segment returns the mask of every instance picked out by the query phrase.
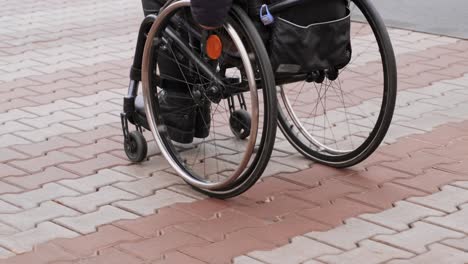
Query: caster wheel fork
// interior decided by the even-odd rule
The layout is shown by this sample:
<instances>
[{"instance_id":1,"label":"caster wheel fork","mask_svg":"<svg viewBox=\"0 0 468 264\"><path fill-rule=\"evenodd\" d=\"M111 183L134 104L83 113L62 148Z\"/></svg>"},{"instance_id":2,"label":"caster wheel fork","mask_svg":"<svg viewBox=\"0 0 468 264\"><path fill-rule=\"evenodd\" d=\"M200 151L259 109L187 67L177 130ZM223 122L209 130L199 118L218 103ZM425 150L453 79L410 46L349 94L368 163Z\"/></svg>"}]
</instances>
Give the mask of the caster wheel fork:
<instances>
[{"instance_id":1,"label":"caster wheel fork","mask_svg":"<svg viewBox=\"0 0 468 264\"><path fill-rule=\"evenodd\" d=\"M123 131L124 139L124 150L127 156L130 161L138 163L144 161L146 158L148 149L147 142L143 135L141 126L136 125L136 131L129 132L128 125L128 119L126 114L121 114L122 127Z\"/></svg>"},{"instance_id":2,"label":"caster wheel fork","mask_svg":"<svg viewBox=\"0 0 468 264\"><path fill-rule=\"evenodd\" d=\"M250 134L251 128L251 117L249 113L246 108L245 100L243 94L237 95L239 103L241 109L236 109L234 99L231 97L228 98L228 102L229 106L230 114L229 122L232 133L239 139L243 140L247 138Z\"/></svg>"}]
</instances>

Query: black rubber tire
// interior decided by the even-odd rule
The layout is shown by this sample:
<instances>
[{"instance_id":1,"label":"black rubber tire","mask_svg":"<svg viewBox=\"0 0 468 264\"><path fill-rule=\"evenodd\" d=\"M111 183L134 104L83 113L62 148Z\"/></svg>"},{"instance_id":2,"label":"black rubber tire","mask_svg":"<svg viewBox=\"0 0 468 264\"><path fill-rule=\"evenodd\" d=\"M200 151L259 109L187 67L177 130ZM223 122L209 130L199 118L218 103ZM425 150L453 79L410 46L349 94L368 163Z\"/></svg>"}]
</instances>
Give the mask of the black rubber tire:
<instances>
[{"instance_id":1,"label":"black rubber tire","mask_svg":"<svg viewBox=\"0 0 468 264\"><path fill-rule=\"evenodd\" d=\"M394 111L397 92L397 70L395 56L389 35L382 19L370 0L351 0L359 8L366 18L373 31L380 49L384 74L384 90L381 109L376 125L362 145L353 151L342 155L325 155L311 148L300 139L292 130L285 114L279 105L278 114L279 112L278 121L281 130L290 143L302 154L306 157L313 160L326 165L338 168L343 168L355 165L363 161L373 153L379 146L382 142L388 130L391 123Z\"/></svg>"},{"instance_id":2,"label":"black rubber tire","mask_svg":"<svg viewBox=\"0 0 468 264\"><path fill-rule=\"evenodd\" d=\"M139 163L145 160L147 156L148 149L147 142L143 135L143 134L138 131L133 131L129 133L129 137L128 139L124 141L124 149L127 156L130 161L137 163Z\"/></svg>"},{"instance_id":3,"label":"black rubber tire","mask_svg":"<svg viewBox=\"0 0 468 264\"><path fill-rule=\"evenodd\" d=\"M229 121L230 125L230 128L232 132L237 138L242 139L242 140L247 138L250 134L250 129L251 119L250 114L246 111L242 109L238 109L232 113Z\"/></svg>"}]
</instances>

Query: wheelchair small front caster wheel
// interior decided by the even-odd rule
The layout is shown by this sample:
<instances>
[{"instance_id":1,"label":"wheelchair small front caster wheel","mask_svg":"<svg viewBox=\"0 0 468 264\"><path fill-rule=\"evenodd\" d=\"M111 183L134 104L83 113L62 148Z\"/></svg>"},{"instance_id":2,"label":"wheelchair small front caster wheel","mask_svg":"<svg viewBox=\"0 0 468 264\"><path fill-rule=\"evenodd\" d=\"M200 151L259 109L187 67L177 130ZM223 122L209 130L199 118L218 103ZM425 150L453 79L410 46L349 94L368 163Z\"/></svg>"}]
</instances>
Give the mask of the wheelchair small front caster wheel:
<instances>
[{"instance_id":1,"label":"wheelchair small front caster wheel","mask_svg":"<svg viewBox=\"0 0 468 264\"><path fill-rule=\"evenodd\" d=\"M245 139L250 135L251 127L251 119L250 114L245 110L241 109L233 112L230 117L230 128L232 132L237 138L241 139Z\"/></svg>"},{"instance_id":2,"label":"wheelchair small front caster wheel","mask_svg":"<svg viewBox=\"0 0 468 264\"><path fill-rule=\"evenodd\" d=\"M133 162L141 162L146 158L148 149L147 143L142 133L138 131L134 131L129 133L128 137L129 138L124 141L124 146L125 152L129 160Z\"/></svg>"}]
</instances>

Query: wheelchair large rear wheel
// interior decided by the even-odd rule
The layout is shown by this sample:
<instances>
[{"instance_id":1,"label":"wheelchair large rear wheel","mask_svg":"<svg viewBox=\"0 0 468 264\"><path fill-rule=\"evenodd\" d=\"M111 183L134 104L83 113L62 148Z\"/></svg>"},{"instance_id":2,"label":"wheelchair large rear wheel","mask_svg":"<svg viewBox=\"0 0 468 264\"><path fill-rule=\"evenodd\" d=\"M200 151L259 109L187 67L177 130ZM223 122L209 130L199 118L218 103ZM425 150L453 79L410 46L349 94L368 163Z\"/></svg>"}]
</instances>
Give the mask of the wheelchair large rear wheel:
<instances>
[{"instance_id":1,"label":"wheelchair large rear wheel","mask_svg":"<svg viewBox=\"0 0 468 264\"><path fill-rule=\"evenodd\" d=\"M265 47L253 24L240 8L233 7L223 27L215 30L206 31L194 23L190 11L190 0L181 0L167 5L159 14L148 35L145 47L142 69L143 92L145 101L146 114L151 130L162 153L176 172L189 184L200 191L218 198L227 198L238 195L252 186L260 177L269 161L273 147L276 134L277 106L274 77ZM170 122L174 127L174 117L180 117L180 123L189 123L192 119L195 129L193 141L190 137L180 140L170 128ZM175 95L173 102L178 103L177 107L164 106L161 98L165 95L168 99L175 86L178 90L177 94L183 98L178 101ZM240 133L234 133L230 124L234 124ZM248 118L238 118L239 111L245 114Z\"/></svg>"},{"instance_id":2,"label":"wheelchair large rear wheel","mask_svg":"<svg viewBox=\"0 0 468 264\"><path fill-rule=\"evenodd\" d=\"M329 166L340 167L352 166L364 160L376 150L383 140L389 128L394 110L397 91L397 75L396 64L391 42L385 26L381 18L369 0L351 0L350 9L352 14L351 41L353 48L353 55L349 64L344 68L337 71L332 69L318 72L315 80L306 80L279 86L279 125L284 135L295 148L306 157Z\"/></svg>"}]
</instances>

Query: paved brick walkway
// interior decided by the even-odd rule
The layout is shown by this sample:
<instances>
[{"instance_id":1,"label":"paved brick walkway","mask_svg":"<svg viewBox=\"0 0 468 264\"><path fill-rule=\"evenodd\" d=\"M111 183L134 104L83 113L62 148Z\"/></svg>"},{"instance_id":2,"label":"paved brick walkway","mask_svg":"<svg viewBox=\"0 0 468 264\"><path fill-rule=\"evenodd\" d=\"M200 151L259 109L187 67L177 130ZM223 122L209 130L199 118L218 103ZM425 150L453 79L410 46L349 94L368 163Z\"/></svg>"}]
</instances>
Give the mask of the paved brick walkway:
<instances>
[{"instance_id":1,"label":"paved brick walkway","mask_svg":"<svg viewBox=\"0 0 468 264\"><path fill-rule=\"evenodd\" d=\"M154 142L150 142L150 159L140 165L130 164L123 153L119 119L122 97L126 90L128 71L142 14L139 0L71 1L57 0L37 1L27 0L12 4L7 0L0 0L0 159L0 251L1 263L231 263L393 263L468 263L468 41L394 29L390 30L398 59L400 90L394 123L384 145L366 162L350 169L337 170L314 164L304 159L279 135L275 153L262 181L242 196L226 201L210 200L187 187L159 154ZM366 93L356 88L357 104L366 105ZM366 67L371 58L361 64ZM361 48L357 42L355 52Z\"/></svg>"}]
</instances>

